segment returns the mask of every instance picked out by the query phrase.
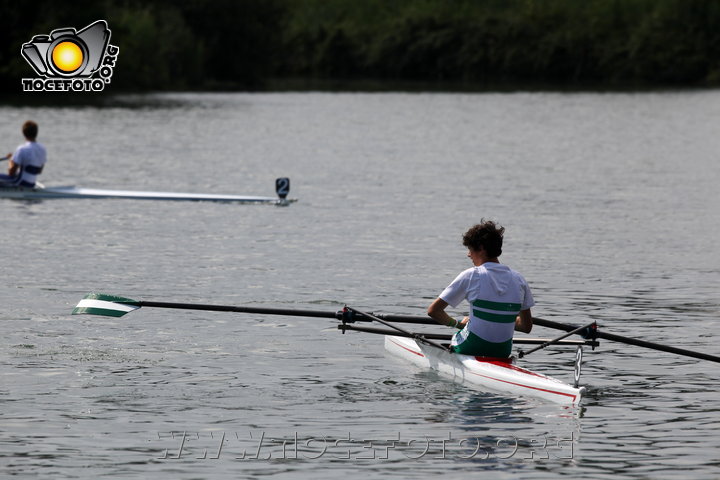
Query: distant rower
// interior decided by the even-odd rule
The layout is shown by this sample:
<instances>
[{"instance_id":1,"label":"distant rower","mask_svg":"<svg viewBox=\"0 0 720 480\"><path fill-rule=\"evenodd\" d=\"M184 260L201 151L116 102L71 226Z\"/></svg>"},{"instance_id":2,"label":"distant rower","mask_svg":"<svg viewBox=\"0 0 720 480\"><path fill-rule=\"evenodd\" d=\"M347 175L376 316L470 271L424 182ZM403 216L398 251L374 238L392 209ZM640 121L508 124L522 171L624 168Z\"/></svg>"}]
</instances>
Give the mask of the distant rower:
<instances>
[{"instance_id":1,"label":"distant rower","mask_svg":"<svg viewBox=\"0 0 720 480\"><path fill-rule=\"evenodd\" d=\"M0 184L28 187L34 187L36 183L37 177L42 171L45 164L47 156L45 147L36 141L38 130L38 124L32 121L26 121L22 127L22 132L27 141L16 149L15 154L10 154L5 158L10 158L8 171L8 175L0 174Z\"/></svg>"}]
</instances>

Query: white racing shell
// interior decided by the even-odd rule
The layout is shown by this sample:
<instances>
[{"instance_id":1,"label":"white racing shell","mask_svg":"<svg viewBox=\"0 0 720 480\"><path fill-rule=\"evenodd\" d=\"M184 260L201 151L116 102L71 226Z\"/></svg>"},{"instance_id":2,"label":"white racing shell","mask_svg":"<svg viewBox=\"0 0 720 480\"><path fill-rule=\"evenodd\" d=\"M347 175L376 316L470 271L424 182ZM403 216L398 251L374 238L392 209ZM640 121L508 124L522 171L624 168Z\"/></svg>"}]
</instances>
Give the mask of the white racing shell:
<instances>
[{"instance_id":1,"label":"white racing shell","mask_svg":"<svg viewBox=\"0 0 720 480\"><path fill-rule=\"evenodd\" d=\"M406 337L385 336L385 350L419 366L432 369L459 382L476 385L488 390L538 398L559 404L578 405L585 391L584 387L576 388L557 379L519 367L507 360L456 354L430 346Z\"/></svg>"}]
</instances>

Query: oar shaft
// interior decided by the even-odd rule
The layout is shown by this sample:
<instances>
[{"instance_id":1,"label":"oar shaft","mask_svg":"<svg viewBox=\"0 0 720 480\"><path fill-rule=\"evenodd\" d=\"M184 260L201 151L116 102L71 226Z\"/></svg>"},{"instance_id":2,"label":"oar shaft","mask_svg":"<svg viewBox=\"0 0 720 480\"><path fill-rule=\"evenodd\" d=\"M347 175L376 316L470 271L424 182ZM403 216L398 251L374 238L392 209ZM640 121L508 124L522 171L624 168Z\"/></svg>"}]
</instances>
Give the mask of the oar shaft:
<instances>
[{"instance_id":1,"label":"oar shaft","mask_svg":"<svg viewBox=\"0 0 720 480\"><path fill-rule=\"evenodd\" d=\"M720 357L699 352L692 351L684 349L631 338L602 332L598 332L598 338L603 338L609 340L628 344L676 354L720 363Z\"/></svg>"},{"instance_id":2,"label":"oar shaft","mask_svg":"<svg viewBox=\"0 0 720 480\"><path fill-rule=\"evenodd\" d=\"M374 315L386 321L392 322L403 323L419 324L432 325L438 325L438 322L433 319L429 317L416 316L404 315L380 314L376 314Z\"/></svg>"},{"instance_id":3,"label":"oar shaft","mask_svg":"<svg viewBox=\"0 0 720 480\"><path fill-rule=\"evenodd\" d=\"M252 313L272 315L294 316L324 318L342 319L342 312L336 312L312 310L294 309L287 309L255 307L224 305L198 304L149 301L138 301L132 304L142 307L148 307L191 310L216 311L243 313ZM374 316L386 321L402 323L437 325L437 322L429 317L402 315L393 315L373 314ZM352 317L352 321L373 321L355 313Z\"/></svg>"},{"instance_id":4,"label":"oar shaft","mask_svg":"<svg viewBox=\"0 0 720 480\"><path fill-rule=\"evenodd\" d=\"M448 334L426 333L402 332L385 328L381 328L358 326L347 324L340 324L336 327L344 333L347 330L367 333L385 335L405 337L413 338L417 335L421 335L428 339L450 341L453 335Z\"/></svg>"},{"instance_id":5,"label":"oar shaft","mask_svg":"<svg viewBox=\"0 0 720 480\"><path fill-rule=\"evenodd\" d=\"M136 304L142 307L150 307L174 309L215 311L265 314L291 316L313 317L341 319L341 312L335 312L311 310L287 309L256 307L221 305L195 304L146 301L140 301Z\"/></svg>"},{"instance_id":6,"label":"oar shaft","mask_svg":"<svg viewBox=\"0 0 720 480\"><path fill-rule=\"evenodd\" d=\"M595 334L596 338L600 338L608 340L661 351L720 363L720 357L703 353L655 343L623 336L597 331ZM539 318L533 318L533 323L542 326L562 330L569 332L578 328L578 326L570 324L565 324Z\"/></svg>"},{"instance_id":7,"label":"oar shaft","mask_svg":"<svg viewBox=\"0 0 720 480\"><path fill-rule=\"evenodd\" d=\"M534 317L532 319L533 324L545 327L550 328L561 330L568 332L575 330L579 326L571 324L566 324L540 318Z\"/></svg>"}]
</instances>

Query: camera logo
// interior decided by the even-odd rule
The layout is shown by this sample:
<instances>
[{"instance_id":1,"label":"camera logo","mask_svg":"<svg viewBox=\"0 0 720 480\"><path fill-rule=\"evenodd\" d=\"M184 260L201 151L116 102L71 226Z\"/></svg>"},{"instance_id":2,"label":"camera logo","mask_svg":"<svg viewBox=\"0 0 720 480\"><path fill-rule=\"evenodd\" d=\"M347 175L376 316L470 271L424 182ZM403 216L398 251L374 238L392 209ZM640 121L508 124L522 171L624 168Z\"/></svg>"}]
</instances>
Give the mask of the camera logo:
<instances>
[{"instance_id":1,"label":"camera logo","mask_svg":"<svg viewBox=\"0 0 720 480\"><path fill-rule=\"evenodd\" d=\"M118 47L109 44L111 33L105 20L99 20L78 31L73 28L62 28L53 30L49 35L34 35L31 41L22 45L21 54L41 78L22 78L23 91L102 91L106 84L110 83L119 51Z\"/></svg>"}]
</instances>

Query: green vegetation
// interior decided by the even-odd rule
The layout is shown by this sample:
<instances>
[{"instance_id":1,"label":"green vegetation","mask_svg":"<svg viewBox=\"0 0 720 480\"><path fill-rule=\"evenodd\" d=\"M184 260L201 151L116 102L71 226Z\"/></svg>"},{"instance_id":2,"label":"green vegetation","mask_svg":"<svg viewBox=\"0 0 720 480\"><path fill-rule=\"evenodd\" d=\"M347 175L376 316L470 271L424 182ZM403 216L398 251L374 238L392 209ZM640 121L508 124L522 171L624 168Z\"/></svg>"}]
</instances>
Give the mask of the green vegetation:
<instances>
[{"instance_id":1,"label":"green vegetation","mask_svg":"<svg viewBox=\"0 0 720 480\"><path fill-rule=\"evenodd\" d=\"M295 9L288 19L285 42L296 53L283 66L286 74L321 77L341 76L434 81L459 81L480 84L520 83L581 84L681 84L685 85L716 84L720 79L720 2L713 0L386 0L346 1L342 0L306 0L293 2Z\"/></svg>"},{"instance_id":2,"label":"green vegetation","mask_svg":"<svg viewBox=\"0 0 720 480\"><path fill-rule=\"evenodd\" d=\"M179 3L170 0L76 1L71 4L42 0L28 3L0 0L0 16L5 22L0 34L0 82L5 92L19 90L19 78L34 75L19 53L21 44L37 34L48 34L52 29L69 26L80 28L98 19L106 19L112 31L111 43L121 48L113 81L113 90L224 89L256 89L290 78L306 81L401 81L478 86L521 85L593 86L716 85L720 82L720 3L716 0L187 0Z\"/></svg>"}]
</instances>

